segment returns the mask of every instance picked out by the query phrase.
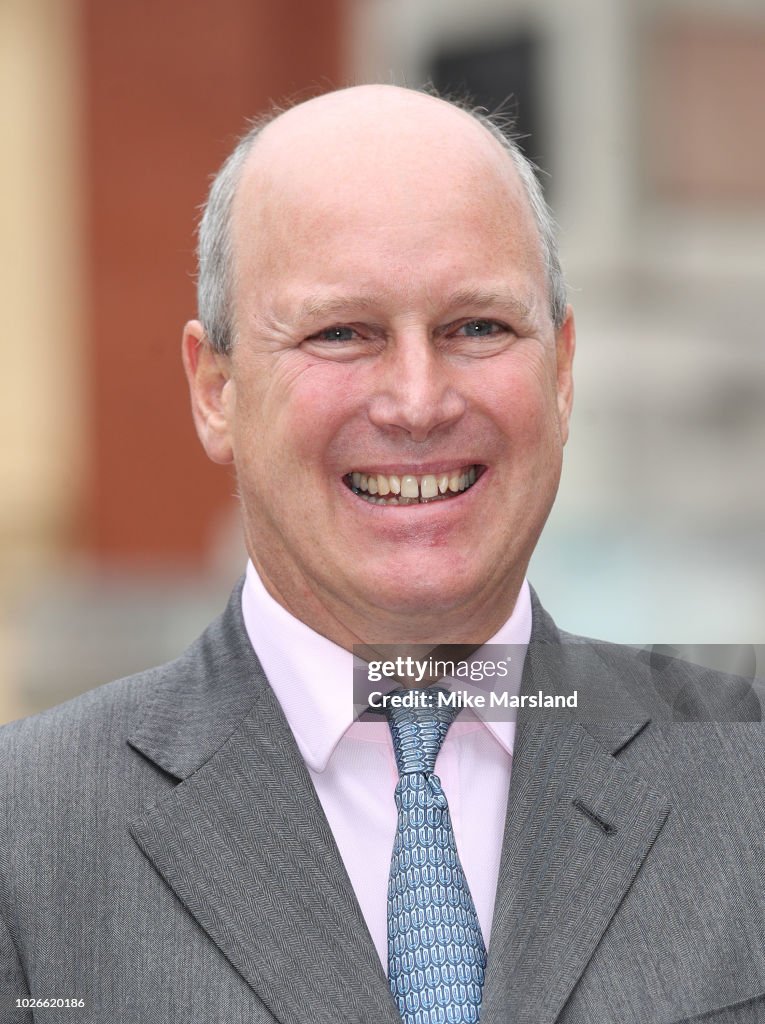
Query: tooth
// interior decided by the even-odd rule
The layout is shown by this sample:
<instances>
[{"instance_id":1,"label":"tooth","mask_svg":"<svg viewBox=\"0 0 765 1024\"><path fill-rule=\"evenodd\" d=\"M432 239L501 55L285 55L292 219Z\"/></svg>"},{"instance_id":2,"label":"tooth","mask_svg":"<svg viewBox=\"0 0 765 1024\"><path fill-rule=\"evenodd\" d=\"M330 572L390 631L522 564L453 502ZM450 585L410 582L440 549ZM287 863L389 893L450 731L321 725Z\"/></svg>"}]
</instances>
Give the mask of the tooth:
<instances>
[{"instance_id":1,"label":"tooth","mask_svg":"<svg viewBox=\"0 0 765 1024\"><path fill-rule=\"evenodd\" d=\"M475 466L472 466L469 471L468 476L468 480L470 485L474 484L476 479L476 471Z\"/></svg>"},{"instance_id":2,"label":"tooth","mask_svg":"<svg viewBox=\"0 0 765 1024\"><path fill-rule=\"evenodd\" d=\"M449 478L449 490L456 493L460 490L460 475L457 473L453 473Z\"/></svg>"},{"instance_id":3,"label":"tooth","mask_svg":"<svg viewBox=\"0 0 765 1024\"><path fill-rule=\"evenodd\" d=\"M418 483L416 477L412 475L406 475L401 478L401 495L406 498L415 498L419 497L419 492Z\"/></svg>"},{"instance_id":4,"label":"tooth","mask_svg":"<svg viewBox=\"0 0 765 1024\"><path fill-rule=\"evenodd\" d=\"M367 488L369 493L373 495L377 494L378 490L378 478L373 475L369 475L367 483Z\"/></svg>"},{"instance_id":5,"label":"tooth","mask_svg":"<svg viewBox=\"0 0 765 1024\"><path fill-rule=\"evenodd\" d=\"M388 478L389 483L391 492L398 495L401 491L401 486L400 477L393 475Z\"/></svg>"},{"instance_id":6,"label":"tooth","mask_svg":"<svg viewBox=\"0 0 765 1024\"><path fill-rule=\"evenodd\" d=\"M388 478L383 475L378 475L377 479L378 489L378 493L381 495L385 495L389 494L391 489L389 483Z\"/></svg>"},{"instance_id":7,"label":"tooth","mask_svg":"<svg viewBox=\"0 0 765 1024\"><path fill-rule=\"evenodd\" d=\"M460 477L460 490L466 489L468 485L468 481L467 474L463 473Z\"/></svg>"},{"instance_id":8,"label":"tooth","mask_svg":"<svg viewBox=\"0 0 765 1024\"><path fill-rule=\"evenodd\" d=\"M421 498L434 498L438 493L438 488L436 478L434 475L427 475L422 478L420 485Z\"/></svg>"},{"instance_id":9,"label":"tooth","mask_svg":"<svg viewBox=\"0 0 765 1024\"><path fill-rule=\"evenodd\" d=\"M352 483L354 487L358 489L360 487L361 473L355 470L352 474Z\"/></svg>"},{"instance_id":10,"label":"tooth","mask_svg":"<svg viewBox=\"0 0 765 1024\"><path fill-rule=\"evenodd\" d=\"M360 476L359 485L360 489L366 491L367 489L368 480L366 474L361 473Z\"/></svg>"},{"instance_id":11,"label":"tooth","mask_svg":"<svg viewBox=\"0 0 765 1024\"><path fill-rule=\"evenodd\" d=\"M438 477L438 489L441 494L445 493L448 488L449 484L449 478L448 474L443 474Z\"/></svg>"}]
</instances>

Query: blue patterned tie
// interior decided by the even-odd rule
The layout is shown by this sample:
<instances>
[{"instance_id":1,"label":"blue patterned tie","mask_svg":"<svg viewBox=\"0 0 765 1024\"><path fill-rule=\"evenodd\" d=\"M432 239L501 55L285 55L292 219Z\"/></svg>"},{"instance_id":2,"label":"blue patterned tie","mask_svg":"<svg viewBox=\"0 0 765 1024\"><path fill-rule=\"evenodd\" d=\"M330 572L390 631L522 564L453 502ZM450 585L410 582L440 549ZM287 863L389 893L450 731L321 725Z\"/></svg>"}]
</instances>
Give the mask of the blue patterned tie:
<instances>
[{"instance_id":1,"label":"blue patterned tie","mask_svg":"<svg viewBox=\"0 0 765 1024\"><path fill-rule=\"evenodd\" d=\"M440 748L459 707L439 706L437 694L448 692L432 686L425 691L430 697L431 708L389 708L387 712L400 778L395 790L398 819L388 889L388 941L389 983L404 1024L474 1024L478 1023L487 955L473 900L458 855L446 798L437 775L432 774Z\"/></svg>"}]
</instances>

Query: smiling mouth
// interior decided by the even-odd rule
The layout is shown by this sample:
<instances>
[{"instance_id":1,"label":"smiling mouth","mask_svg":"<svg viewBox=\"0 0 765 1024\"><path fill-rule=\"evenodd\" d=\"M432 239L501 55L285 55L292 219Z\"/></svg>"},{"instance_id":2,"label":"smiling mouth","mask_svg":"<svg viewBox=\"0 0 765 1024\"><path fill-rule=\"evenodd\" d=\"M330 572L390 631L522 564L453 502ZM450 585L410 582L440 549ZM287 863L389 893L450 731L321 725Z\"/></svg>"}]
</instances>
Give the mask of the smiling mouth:
<instances>
[{"instance_id":1,"label":"smiling mouth","mask_svg":"<svg viewBox=\"0 0 765 1024\"><path fill-rule=\"evenodd\" d=\"M482 474L486 467L478 464L472 464L441 473L421 475L405 474L399 475L369 474L358 471L346 474L343 478L344 483L357 497L371 504L384 505L402 505L423 504L454 499L472 487Z\"/></svg>"}]
</instances>

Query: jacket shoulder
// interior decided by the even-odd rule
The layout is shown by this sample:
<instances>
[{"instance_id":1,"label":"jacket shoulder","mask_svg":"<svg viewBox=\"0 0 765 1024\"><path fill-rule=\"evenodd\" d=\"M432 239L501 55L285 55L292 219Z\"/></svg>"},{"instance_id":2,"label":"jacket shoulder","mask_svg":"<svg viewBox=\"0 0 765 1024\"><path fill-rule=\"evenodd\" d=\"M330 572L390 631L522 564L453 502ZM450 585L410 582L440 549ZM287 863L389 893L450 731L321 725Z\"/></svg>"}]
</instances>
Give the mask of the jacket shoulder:
<instances>
[{"instance_id":1,"label":"jacket shoulder","mask_svg":"<svg viewBox=\"0 0 765 1024\"><path fill-rule=\"evenodd\" d=\"M54 760L62 763L76 756L81 758L85 751L95 749L102 750L117 736L124 737L150 696L178 671L180 659L103 685L51 709L0 727L0 773L4 773L10 763L17 766L31 758L37 763Z\"/></svg>"},{"instance_id":2,"label":"jacket shoulder","mask_svg":"<svg viewBox=\"0 0 765 1024\"><path fill-rule=\"evenodd\" d=\"M676 722L761 723L765 718L765 681L757 675L757 662L752 644L673 646L656 644L636 646L614 643L571 633L558 629L555 641L575 652L585 652L605 670L609 689L616 683L654 720ZM578 660L588 657L580 653Z\"/></svg>"}]
</instances>

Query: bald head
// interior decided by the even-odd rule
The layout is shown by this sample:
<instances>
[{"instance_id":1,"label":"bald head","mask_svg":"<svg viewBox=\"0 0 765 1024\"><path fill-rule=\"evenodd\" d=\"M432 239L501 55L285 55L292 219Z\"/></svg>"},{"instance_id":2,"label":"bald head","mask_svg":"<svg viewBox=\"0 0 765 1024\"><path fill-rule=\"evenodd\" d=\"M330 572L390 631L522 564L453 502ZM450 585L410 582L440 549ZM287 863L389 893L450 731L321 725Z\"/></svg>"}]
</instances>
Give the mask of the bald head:
<instances>
[{"instance_id":1,"label":"bald head","mask_svg":"<svg viewBox=\"0 0 765 1024\"><path fill-rule=\"evenodd\" d=\"M425 146L433 161L456 157L455 145L464 147L463 152L477 151L477 157L502 163L502 147L471 114L452 103L422 92L389 85L363 85L322 95L294 107L271 120L261 132L258 147L258 161L285 155L285 149L297 146L297 152L313 149L314 160L324 160L335 155L369 159L391 165L406 164Z\"/></svg>"},{"instance_id":2,"label":"bald head","mask_svg":"<svg viewBox=\"0 0 765 1024\"><path fill-rule=\"evenodd\" d=\"M243 239L252 258L258 240L278 234L287 204L301 203L301 222L315 210L335 208L338 216L375 226L427 215L423 197L431 194L436 202L474 203L491 190L502 189L517 218L528 219L535 252L528 256L541 262L547 280L551 318L556 328L564 321L566 300L551 217L531 165L508 135L486 116L428 94L386 85L364 85L323 95L256 122L235 148L213 183L199 232L199 315L212 346L223 353L231 348L235 334L235 282L239 272Z\"/></svg>"}]
</instances>

